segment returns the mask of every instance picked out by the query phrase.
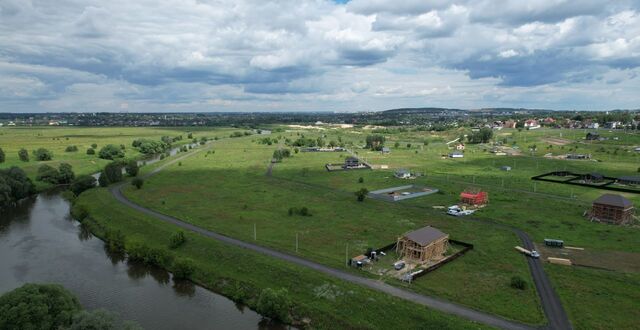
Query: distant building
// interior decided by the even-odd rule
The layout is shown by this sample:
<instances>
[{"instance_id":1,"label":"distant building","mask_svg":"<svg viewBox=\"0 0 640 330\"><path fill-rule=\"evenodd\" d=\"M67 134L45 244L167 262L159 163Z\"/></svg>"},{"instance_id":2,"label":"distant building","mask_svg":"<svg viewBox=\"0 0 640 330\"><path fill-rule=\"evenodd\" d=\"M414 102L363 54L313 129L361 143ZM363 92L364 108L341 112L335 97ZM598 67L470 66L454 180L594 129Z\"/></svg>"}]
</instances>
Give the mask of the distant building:
<instances>
[{"instance_id":1,"label":"distant building","mask_svg":"<svg viewBox=\"0 0 640 330\"><path fill-rule=\"evenodd\" d=\"M457 145L456 143L455 149L458 150L465 150L465 145L462 143L458 143Z\"/></svg>"},{"instance_id":2,"label":"distant building","mask_svg":"<svg viewBox=\"0 0 640 330\"><path fill-rule=\"evenodd\" d=\"M384 147L381 149L381 153L384 154L389 154L390 152L390 148L386 147Z\"/></svg>"},{"instance_id":3,"label":"distant building","mask_svg":"<svg viewBox=\"0 0 640 330\"><path fill-rule=\"evenodd\" d=\"M591 154L567 154L566 157L566 159L578 160L582 160L591 159Z\"/></svg>"},{"instance_id":4,"label":"distant building","mask_svg":"<svg viewBox=\"0 0 640 330\"><path fill-rule=\"evenodd\" d=\"M478 206L484 205L488 203L488 193L480 190L475 191L470 189L463 191L460 195L460 199L461 203L469 205Z\"/></svg>"},{"instance_id":5,"label":"distant building","mask_svg":"<svg viewBox=\"0 0 640 330\"><path fill-rule=\"evenodd\" d=\"M617 183L627 185L640 185L640 176L623 176L616 179L616 181Z\"/></svg>"},{"instance_id":6,"label":"distant building","mask_svg":"<svg viewBox=\"0 0 640 330\"><path fill-rule=\"evenodd\" d=\"M396 178L407 179L411 177L411 172L405 169L398 169L394 174L394 175Z\"/></svg>"},{"instance_id":7,"label":"distant building","mask_svg":"<svg viewBox=\"0 0 640 330\"><path fill-rule=\"evenodd\" d=\"M503 126L506 128L516 128L517 122L513 120L508 120L506 121L505 121Z\"/></svg>"},{"instance_id":8,"label":"distant building","mask_svg":"<svg viewBox=\"0 0 640 330\"><path fill-rule=\"evenodd\" d=\"M511 169L511 166L502 166L500 169L504 171L511 171L512 167Z\"/></svg>"},{"instance_id":9,"label":"distant building","mask_svg":"<svg viewBox=\"0 0 640 330\"><path fill-rule=\"evenodd\" d=\"M623 224L631 221L634 211L634 207L632 202L620 195L612 194L604 194L593 202L590 214L590 217L595 220L616 224Z\"/></svg>"},{"instance_id":10,"label":"distant building","mask_svg":"<svg viewBox=\"0 0 640 330\"><path fill-rule=\"evenodd\" d=\"M528 129L535 129L540 128L540 125L538 121L537 120L529 119L531 120L526 120L524 124L524 127Z\"/></svg>"},{"instance_id":11,"label":"distant building","mask_svg":"<svg viewBox=\"0 0 640 330\"><path fill-rule=\"evenodd\" d=\"M449 235L444 233L437 229L429 226L422 228L405 234L397 239L396 251L400 254L402 259L408 262L423 263L442 259L448 247Z\"/></svg>"},{"instance_id":12,"label":"distant building","mask_svg":"<svg viewBox=\"0 0 640 330\"><path fill-rule=\"evenodd\" d=\"M361 164L358 158L354 157L349 157L345 159L344 168L355 168L360 167Z\"/></svg>"}]
</instances>

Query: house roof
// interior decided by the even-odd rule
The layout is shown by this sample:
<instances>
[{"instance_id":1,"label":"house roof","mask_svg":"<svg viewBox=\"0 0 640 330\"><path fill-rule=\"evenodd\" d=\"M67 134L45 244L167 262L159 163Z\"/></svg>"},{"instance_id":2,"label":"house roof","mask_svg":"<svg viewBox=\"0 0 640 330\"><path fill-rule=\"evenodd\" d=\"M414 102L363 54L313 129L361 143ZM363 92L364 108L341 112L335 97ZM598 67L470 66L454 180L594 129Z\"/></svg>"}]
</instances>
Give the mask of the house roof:
<instances>
[{"instance_id":1,"label":"house roof","mask_svg":"<svg viewBox=\"0 0 640 330\"><path fill-rule=\"evenodd\" d=\"M626 208L633 207L633 206L632 202L620 195L612 194L604 194L597 199L592 203L597 204L602 204L617 207Z\"/></svg>"},{"instance_id":2,"label":"house roof","mask_svg":"<svg viewBox=\"0 0 640 330\"><path fill-rule=\"evenodd\" d=\"M383 147L382 150L383 151L389 151L391 150L387 147Z\"/></svg>"},{"instance_id":3,"label":"house roof","mask_svg":"<svg viewBox=\"0 0 640 330\"><path fill-rule=\"evenodd\" d=\"M619 181L632 182L640 182L640 176L623 176L618 178Z\"/></svg>"},{"instance_id":4,"label":"house roof","mask_svg":"<svg viewBox=\"0 0 640 330\"><path fill-rule=\"evenodd\" d=\"M437 229L430 226L428 226L408 233L403 236L408 239L417 243L422 246L425 246L435 241L448 236L448 235L444 233Z\"/></svg>"}]
</instances>

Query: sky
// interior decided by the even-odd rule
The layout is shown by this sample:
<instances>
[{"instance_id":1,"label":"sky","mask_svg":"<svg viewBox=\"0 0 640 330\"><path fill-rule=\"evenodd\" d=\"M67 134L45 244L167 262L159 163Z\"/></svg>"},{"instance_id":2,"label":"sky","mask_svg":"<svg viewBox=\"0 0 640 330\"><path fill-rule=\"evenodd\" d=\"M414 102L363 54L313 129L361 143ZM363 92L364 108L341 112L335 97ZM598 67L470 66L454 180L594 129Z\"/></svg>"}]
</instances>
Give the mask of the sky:
<instances>
[{"instance_id":1,"label":"sky","mask_svg":"<svg viewBox=\"0 0 640 330\"><path fill-rule=\"evenodd\" d=\"M81 1L69 0L0 0L0 112L33 112L98 111L123 112L304 111L373 111L405 107L442 107L472 109L492 107L598 110L640 108L640 1L565 0L410 0L292 1L140 0Z\"/></svg>"}]
</instances>

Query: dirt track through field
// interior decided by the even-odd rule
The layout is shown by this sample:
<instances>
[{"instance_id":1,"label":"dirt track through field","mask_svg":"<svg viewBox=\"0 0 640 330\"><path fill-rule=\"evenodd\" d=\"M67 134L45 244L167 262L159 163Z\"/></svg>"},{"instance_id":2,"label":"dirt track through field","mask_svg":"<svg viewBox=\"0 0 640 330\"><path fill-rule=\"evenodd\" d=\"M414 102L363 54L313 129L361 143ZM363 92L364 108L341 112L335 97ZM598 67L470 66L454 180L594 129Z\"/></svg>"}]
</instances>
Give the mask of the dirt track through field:
<instances>
[{"instance_id":1,"label":"dirt track through field","mask_svg":"<svg viewBox=\"0 0 640 330\"><path fill-rule=\"evenodd\" d=\"M459 316L483 324L504 329L535 329L535 327L517 322L508 320L495 315L474 310L464 306L399 288L393 286L380 281L359 276L337 269L333 268L293 255L219 234L202 228L181 220L152 210L135 203L125 197L122 191L127 182L110 187L110 192L118 202L159 220L225 243L283 260L356 284L360 285L443 312ZM571 329L568 319L556 294L545 275L539 260L529 259L529 265L549 323L545 328L550 329ZM165 168L197 153L204 149L199 149L179 157L160 166L144 176L146 178L158 173ZM524 243L525 247L533 247L533 243L524 232L516 231Z\"/></svg>"}]
</instances>

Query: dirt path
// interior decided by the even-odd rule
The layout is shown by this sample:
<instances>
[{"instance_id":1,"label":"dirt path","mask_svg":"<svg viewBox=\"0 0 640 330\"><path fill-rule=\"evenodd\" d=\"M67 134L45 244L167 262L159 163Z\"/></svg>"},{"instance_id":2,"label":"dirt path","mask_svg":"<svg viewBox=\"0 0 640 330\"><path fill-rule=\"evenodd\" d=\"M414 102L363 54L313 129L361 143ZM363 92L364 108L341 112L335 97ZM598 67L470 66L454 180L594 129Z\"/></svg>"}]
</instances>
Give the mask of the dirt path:
<instances>
[{"instance_id":1,"label":"dirt path","mask_svg":"<svg viewBox=\"0 0 640 330\"><path fill-rule=\"evenodd\" d=\"M202 228L181 220L152 210L137 204L126 198L122 192L127 182L110 187L110 192L118 202L157 219L219 241L293 263L349 282L363 286L443 312L462 317L476 322L503 329L535 329L535 327L502 318L492 314L482 312L460 305L395 287L380 281L359 276L337 269L333 268L293 255L255 244L243 241L216 233ZM543 303L543 307L550 323L544 328L553 329L571 329L570 325L562 307L544 273L541 263L537 260L529 259L529 265ZM197 153L204 149L198 149L164 164L143 177L147 178L159 172L168 166ZM522 232L526 240L525 247L533 247L532 243L526 234ZM540 290L539 285L544 287L544 290Z\"/></svg>"}]
</instances>

